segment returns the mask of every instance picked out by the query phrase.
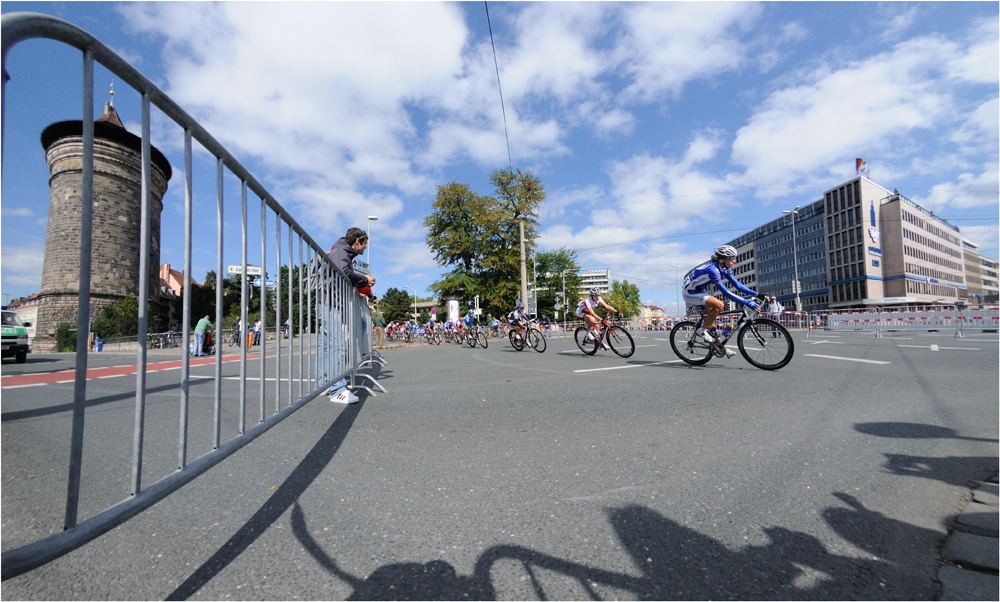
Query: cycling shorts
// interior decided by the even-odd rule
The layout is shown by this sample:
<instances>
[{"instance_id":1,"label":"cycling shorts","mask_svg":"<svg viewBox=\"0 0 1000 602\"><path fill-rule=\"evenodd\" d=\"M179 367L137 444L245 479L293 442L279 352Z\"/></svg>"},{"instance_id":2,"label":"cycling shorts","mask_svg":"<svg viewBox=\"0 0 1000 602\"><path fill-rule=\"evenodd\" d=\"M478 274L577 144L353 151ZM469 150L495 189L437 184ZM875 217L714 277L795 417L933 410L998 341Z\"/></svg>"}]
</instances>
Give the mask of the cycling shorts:
<instances>
[{"instance_id":1,"label":"cycling shorts","mask_svg":"<svg viewBox=\"0 0 1000 602\"><path fill-rule=\"evenodd\" d=\"M714 296L706 292L702 292L690 293L685 289L682 294L683 299L688 307L704 307L707 299Z\"/></svg>"}]
</instances>

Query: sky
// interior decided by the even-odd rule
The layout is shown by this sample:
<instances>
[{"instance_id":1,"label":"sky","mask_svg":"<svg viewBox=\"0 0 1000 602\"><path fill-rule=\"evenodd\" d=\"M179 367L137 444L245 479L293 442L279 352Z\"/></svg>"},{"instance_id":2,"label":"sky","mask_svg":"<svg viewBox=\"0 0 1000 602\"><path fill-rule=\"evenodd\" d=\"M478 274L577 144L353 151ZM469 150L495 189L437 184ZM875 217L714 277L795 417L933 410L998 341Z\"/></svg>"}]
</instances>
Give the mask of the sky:
<instances>
[{"instance_id":1,"label":"sky","mask_svg":"<svg viewBox=\"0 0 1000 602\"><path fill-rule=\"evenodd\" d=\"M609 267L613 278L638 285L642 302L676 312L676 276L708 257L714 247L822 197L824 191L856 177L855 158L867 159L872 181L899 192L957 226L986 256L997 259L1000 234L1000 6L995 2L783 2L779 3L419 2L2 2L0 10L43 12L88 31L143 73L217 139L325 249L353 225L370 231L370 257L378 296L392 287L430 296L429 286L450 268L437 265L425 241L424 218L430 213L437 187L455 181L491 195L490 172L510 168L532 171L545 185L537 243L539 250L576 249L581 267ZM58 42L32 39L16 46L8 55L2 183L0 273L3 300L39 292L48 212L48 172L38 136L55 121L80 119L81 52ZM174 166L162 213L161 262L184 268L183 132L154 108L151 139ZM193 163L192 275L199 281L215 267L216 197L215 161L196 142ZM137 93L98 65L95 78L95 111L111 98L127 129L139 134L140 105ZM225 263L239 263L239 184L226 180ZM259 259L260 201L251 197L251 260ZM272 220L268 261L274 266Z\"/></svg>"}]
</instances>

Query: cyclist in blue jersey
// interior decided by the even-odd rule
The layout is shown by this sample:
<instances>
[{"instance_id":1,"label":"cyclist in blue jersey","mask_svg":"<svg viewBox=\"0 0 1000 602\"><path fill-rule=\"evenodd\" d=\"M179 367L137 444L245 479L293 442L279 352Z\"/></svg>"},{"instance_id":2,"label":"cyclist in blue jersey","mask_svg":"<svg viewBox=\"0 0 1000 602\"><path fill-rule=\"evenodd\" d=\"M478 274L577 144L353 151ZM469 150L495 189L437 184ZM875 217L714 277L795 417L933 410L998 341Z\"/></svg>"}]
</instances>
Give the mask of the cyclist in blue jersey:
<instances>
[{"instance_id":1,"label":"cyclist in blue jersey","mask_svg":"<svg viewBox=\"0 0 1000 602\"><path fill-rule=\"evenodd\" d=\"M708 286L713 283L723 295L732 301L749 306L756 311L759 310L759 304L754 298L759 294L739 282L733 275L732 269L736 264L737 250L728 244L716 248L710 261L696 266L684 276L683 297L688 307L703 307L705 318L703 325L696 333L700 338L715 344L721 344L721 339L714 325L715 320L725 307L723 302L705 291ZM723 282L725 277L739 292L746 294L748 298L741 297L730 290ZM735 353L726 348L727 357Z\"/></svg>"},{"instance_id":2,"label":"cyclist in blue jersey","mask_svg":"<svg viewBox=\"0 0 1000 602\"><path fill-rule=\"evenodd\" d=\"M477 319L474 313L474 309L469 309L466 315L462 320L461 324L463 328L463 331L467 334L472 332L477 322Z\"/></svg>"}]
</instances>

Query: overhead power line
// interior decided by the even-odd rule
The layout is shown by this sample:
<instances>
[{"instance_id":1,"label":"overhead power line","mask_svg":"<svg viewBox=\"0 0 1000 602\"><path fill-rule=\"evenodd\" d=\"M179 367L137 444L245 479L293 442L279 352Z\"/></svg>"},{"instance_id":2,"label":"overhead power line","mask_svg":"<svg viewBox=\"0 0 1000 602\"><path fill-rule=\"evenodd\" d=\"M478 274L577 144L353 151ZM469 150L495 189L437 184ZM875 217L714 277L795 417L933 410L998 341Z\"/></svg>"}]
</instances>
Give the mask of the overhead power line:
<instances>
[{"instance_id":1,"label":"overhead power line","mask_svg":"<svg viewBox=\"0 0 1000 602\"><path fill-rule=\"evenodd\" d=\"M505 112L505 108L503 99L497 58L490 19L488 9L488 3L484 1L488 23L489 30L495 65L496 72L498 83L498 89L500 97L503 117L505 135L510 169L510 172L513 176L513 170L508 131Z\"/></svg>"}]
</instances>

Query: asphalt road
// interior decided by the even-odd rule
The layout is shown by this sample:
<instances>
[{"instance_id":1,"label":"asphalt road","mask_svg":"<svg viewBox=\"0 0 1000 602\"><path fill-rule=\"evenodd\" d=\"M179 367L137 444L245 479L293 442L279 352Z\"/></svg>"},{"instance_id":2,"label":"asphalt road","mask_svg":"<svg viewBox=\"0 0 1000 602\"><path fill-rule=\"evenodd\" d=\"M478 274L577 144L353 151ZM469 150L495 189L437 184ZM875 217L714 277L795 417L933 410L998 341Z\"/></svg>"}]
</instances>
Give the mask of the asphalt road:
<instances>
[{"instance_id":1,"label":"asphalt road","mask_svg":"<svg viewBox=\"0 0 1000 602\"><path fill-rule=\"evenodd\" d=\"M3 583L2 599L934 599L940 593L934 579L949 522L969 498L969 483L996 473L998 449L998 336L994 334L906 333L797 336L794 360L782 371L761 372L738 356L693 369L675 360L663 333L643 333L634 356L626 361L605 351L586 358L568 338L550 340L546 353L518 352L496 339L487 350L448 345L408 347L384 351L389 366L372 371L389 391L346 407L319 398L179 492L86 546L51 563ZM2 390L2 547L6 550L61 529L72 383L55 383ZM135 383L133 375L89 380L82 518L127 496ZM177 463L179 371L149 371L145 473L152 479L171 471ZM214 365L192 368L191 402L191 459L210 449ZM24 371L57 371L68 356L30 356L27 365L3 364L3 378ZM234 435L239 380L224 379L223 439ZM259 418L258 380L249 380L249 425ZM108 366L135 360L125 354L99 356ZM236 363L223 366L223 376L239 375Z\"/></svg>"}]
</instances>

